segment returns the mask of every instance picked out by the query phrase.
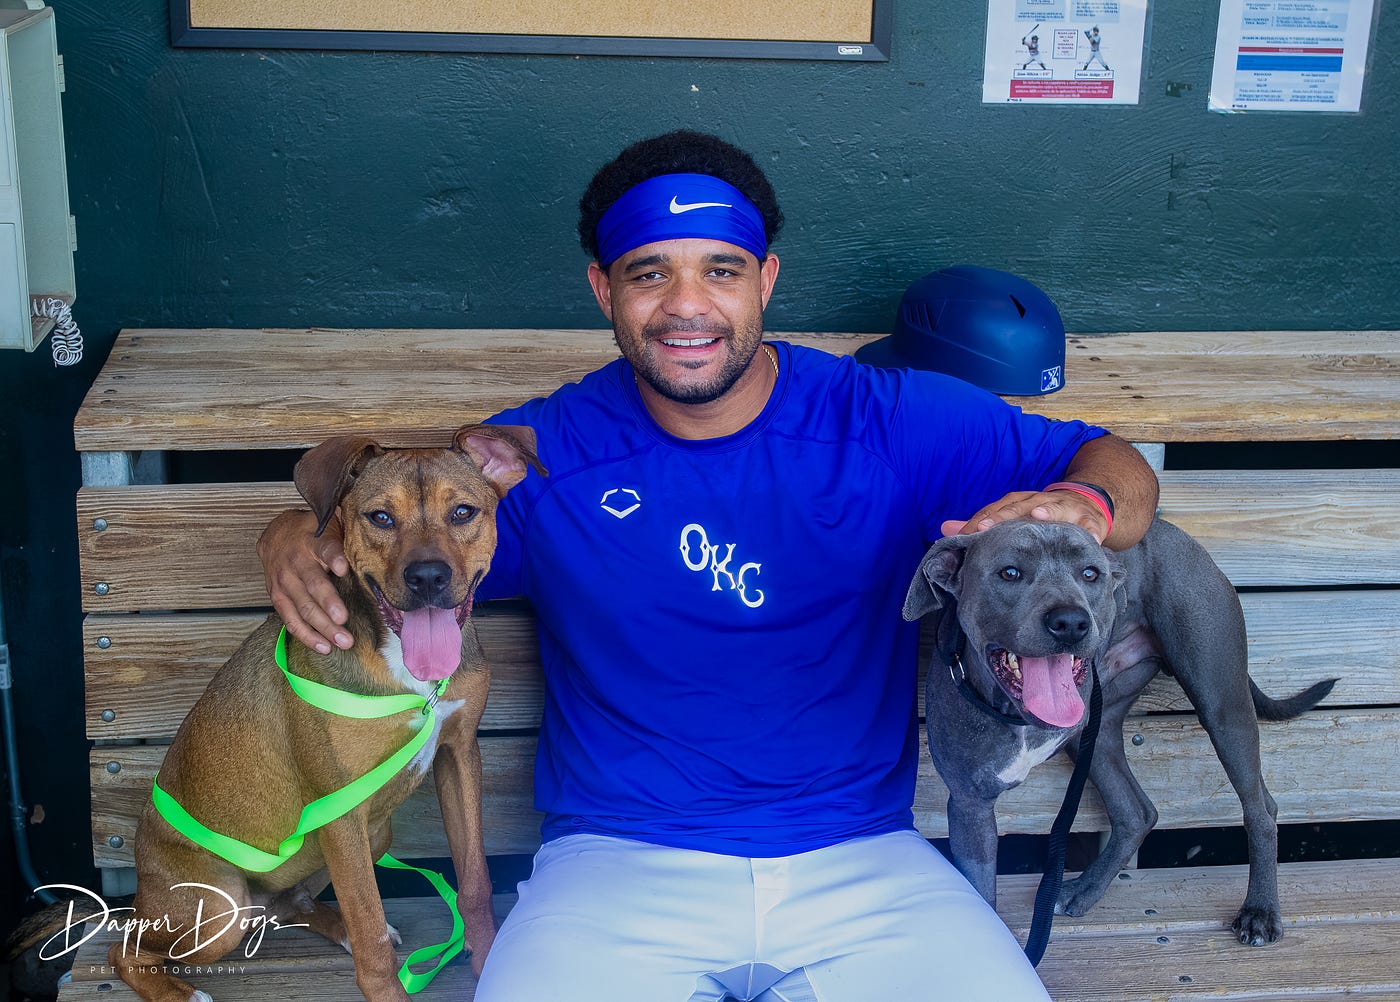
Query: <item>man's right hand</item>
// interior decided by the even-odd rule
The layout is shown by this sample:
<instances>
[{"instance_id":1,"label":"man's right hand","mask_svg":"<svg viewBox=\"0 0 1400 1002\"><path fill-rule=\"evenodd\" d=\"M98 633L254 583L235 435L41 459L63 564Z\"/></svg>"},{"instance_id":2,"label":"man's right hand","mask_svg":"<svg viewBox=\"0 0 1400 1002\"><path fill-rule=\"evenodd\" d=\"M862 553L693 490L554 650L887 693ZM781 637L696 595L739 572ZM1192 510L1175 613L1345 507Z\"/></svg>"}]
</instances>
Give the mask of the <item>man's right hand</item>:
<instances>
[{"instance_id":1,"label":"man's right hand","mask_svg":"<svg viewBox=\"0 0 1400 1002\"><path fill-rule=\"evenodd\" d=\"M257 544L257 552L264 570L266 586L274 607L291 634L307 646L324 654L336 647L349 650L355 640L344 627L349 615L329 575L344 576L350 571L343 549L341 527L337 518L333 517L320 537L315 536L316 520L312 512L292 510L278 515L261 535Z\"/></svg>"}]
</instances>

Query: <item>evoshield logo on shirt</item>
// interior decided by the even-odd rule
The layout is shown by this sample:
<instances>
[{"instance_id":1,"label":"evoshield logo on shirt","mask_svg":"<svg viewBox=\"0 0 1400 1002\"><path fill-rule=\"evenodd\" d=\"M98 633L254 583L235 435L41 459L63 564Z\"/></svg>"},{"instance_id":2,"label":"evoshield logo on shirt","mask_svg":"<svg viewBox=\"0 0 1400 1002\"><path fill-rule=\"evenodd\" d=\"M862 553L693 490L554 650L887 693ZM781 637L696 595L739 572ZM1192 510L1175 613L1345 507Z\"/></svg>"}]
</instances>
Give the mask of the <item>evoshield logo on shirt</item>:
<instances>
[{"instance_id":1,"label":"evoshield logo on shirt","mask_svg":"<svg viewBox=\"0 0 1400 1002\"><path fill-rule=\"evenodd\" d=\"M745 606L755 609L764 603L765 594L755 586L754 580L761 572L761 565L755 562L744 562L735 573L729 569L734 556L735 543L714 544L710 542L705 528L697 523L690 523L681 530L679 549L686 567L695 572L710 570L713 576L712 591L734 591ZM725 547L721 561L721 546Z\"/></svg>"},{"instance_id":2,"label":"evoshield logo on shirt","mask_svg":"<svg viewBox=\"0 0 1400 1002\"><path fill-rule=\"evenodd\" d=\"M641 505L641 499L639 494L636 490L629 488L614 488L606 491L600 502L600 507L619 519L623 519L638 509Z\"/></svg>"}]
</instances>

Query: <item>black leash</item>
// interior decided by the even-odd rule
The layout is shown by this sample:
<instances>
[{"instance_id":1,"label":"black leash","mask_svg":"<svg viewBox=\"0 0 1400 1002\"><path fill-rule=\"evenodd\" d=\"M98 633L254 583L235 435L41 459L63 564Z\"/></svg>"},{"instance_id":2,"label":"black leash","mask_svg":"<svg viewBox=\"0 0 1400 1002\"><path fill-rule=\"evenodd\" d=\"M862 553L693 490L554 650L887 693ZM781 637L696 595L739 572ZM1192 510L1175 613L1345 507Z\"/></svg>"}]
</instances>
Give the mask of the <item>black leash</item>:
<instances>
[{"instance_id":1,"label":"black leash","mask_svg":"<svg viewBox=\"0 0 1400 1002\"><path fill-rule=\"evenodd\" d=\"M1068 835L1078 810L1091 763L1100 725L1102 702L1102 692L1095 662L1090 662L1092 681L1087 721L1080 735L1079 750L1064 800L1050 831L1045 868L1035 899L1031 925L1024 951L1033 966L1038 965L1047 947L1054 918L1054 909L1062 886ZM949 626L951 634L947 644L936 643L937 652L949 670L953 682L960 695L983 713L1011 726L1029 726L1023 717L1009 715L987 703L969 684L962 658L966 637L957 618L956 605L950 602L940 626ZM940 628L938 640L944 639Z\"/></svg>"},{"instance_id":2,"label":"black leash","mask_svg":"<svg viewBox=\"0 0 1400 1002\"><path fill-rule=\"evenodd\" d=\"M1033 967L1037 966L1042 958L1049 940L1055 907L1062 885L1068 834L1078 809L1098 736L1102 703L1102 695L1096 665L1091 662L1092 683L1088 720L1080 736L1079 750L1064 801L1051 829L1045 870L1036 894L1031 927L1024 950Z\"/></svg>"}]
</instances>

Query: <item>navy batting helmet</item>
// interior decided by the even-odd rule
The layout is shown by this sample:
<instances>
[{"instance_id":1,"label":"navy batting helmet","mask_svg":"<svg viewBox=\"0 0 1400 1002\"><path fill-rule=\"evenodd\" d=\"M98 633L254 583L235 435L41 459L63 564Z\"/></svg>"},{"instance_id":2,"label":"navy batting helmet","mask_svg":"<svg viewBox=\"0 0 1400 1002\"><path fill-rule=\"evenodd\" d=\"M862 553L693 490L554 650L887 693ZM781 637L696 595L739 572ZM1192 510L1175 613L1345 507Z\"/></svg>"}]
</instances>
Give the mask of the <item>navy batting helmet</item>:
<instances>
[{"instance_id":1,"label":"navy batting helmet","mask_svg":"<svg viewBox=\"0 0 1400 1002\"><path fill-rule=\"evenodd\" d=\"M1006 395L1041 395L1064 386L1065 332L1059 313L1047 295L1024 278L993 269L965 265L946 268L913 282L902 297L892 335L866 345L854 353L857 360L879 367L924 369L946 373L993 392Z\"/></svg>"}]
</instances>

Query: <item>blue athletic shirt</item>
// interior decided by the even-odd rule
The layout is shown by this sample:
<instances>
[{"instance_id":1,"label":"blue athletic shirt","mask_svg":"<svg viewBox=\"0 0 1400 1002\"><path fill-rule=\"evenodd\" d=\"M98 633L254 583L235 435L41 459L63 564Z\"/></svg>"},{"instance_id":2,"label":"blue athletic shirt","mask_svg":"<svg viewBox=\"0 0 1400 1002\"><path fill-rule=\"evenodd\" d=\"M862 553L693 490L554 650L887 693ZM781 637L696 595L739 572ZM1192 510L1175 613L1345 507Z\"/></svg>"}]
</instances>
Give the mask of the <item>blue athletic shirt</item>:
<instances>
[{"instance_id":1,"label":"blue athletic shirt","mask_svg":"<svg viewBox=\"0 0 1400 1002\"><path fill-rule=\"evenodd\" d=\"M525 595L535 607L547 693L533 781L545 842L575 832L608 834L671 846L753 857L796 854L857 837L910 828L919 748L916 695L918 625L901 619L904 596L919 561L945 519L963 519L1012 490L1034 490L1061 478L1070 457L1104 430L1025 414L991 394L940 374L875 369L846 358L778 341L780 374L767 406L749 426L728 437L693 442L669 435L647 414L627 361L621 359L556 392L491 419L534 427L548 478L532 473L506 496L498 511L499 546L479 598Z\"/></svg>"}]
</instances>

